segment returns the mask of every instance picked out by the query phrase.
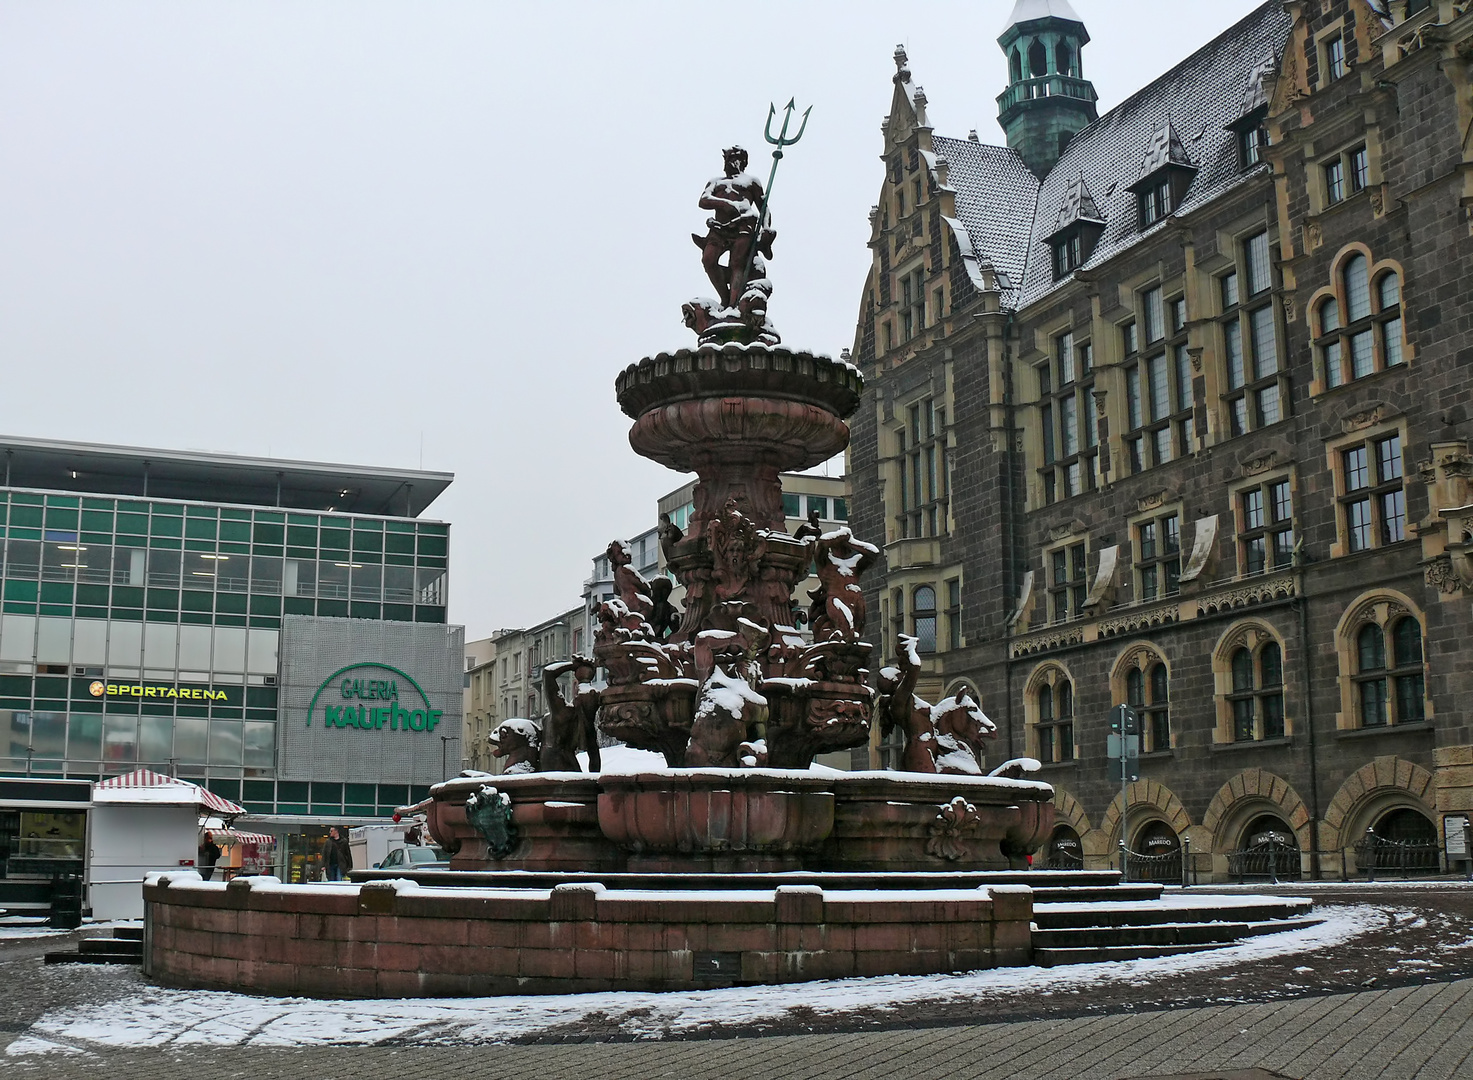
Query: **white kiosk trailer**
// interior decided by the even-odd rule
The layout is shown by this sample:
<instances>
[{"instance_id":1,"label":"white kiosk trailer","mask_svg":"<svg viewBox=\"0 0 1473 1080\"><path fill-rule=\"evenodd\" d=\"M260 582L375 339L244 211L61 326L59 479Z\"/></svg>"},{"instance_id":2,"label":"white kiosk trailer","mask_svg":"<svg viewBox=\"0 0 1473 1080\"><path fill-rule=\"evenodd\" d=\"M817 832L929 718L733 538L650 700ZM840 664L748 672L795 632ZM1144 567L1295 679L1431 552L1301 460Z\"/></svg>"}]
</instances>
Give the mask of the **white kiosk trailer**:
<instances>
[{"instance_id":1,"label":"white kiosk trailer","mask_svg":"<svg viewBox=\"0 0 1473 1080\"><path fill-rule=\"evenodd\" d=\"M142 884L147 873L195 867L201 834L200 819L207 814L227 822L246 813L245 809L195 784L145 769L95 783L92 790L92 818L90 834L91 907L93 917L100 920L139 919L143 917Z\"/></svg>"}]
</instances>

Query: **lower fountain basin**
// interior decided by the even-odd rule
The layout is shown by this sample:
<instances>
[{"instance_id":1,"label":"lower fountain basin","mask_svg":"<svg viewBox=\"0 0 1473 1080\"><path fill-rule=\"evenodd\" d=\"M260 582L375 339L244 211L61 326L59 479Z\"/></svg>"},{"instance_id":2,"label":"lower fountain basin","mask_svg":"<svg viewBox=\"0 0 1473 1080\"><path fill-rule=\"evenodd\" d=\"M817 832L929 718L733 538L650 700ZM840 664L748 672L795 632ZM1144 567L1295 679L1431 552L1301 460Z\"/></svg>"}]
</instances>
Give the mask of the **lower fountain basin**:
<instances>
[{"instance_id":1,"label":"lower fountain basin","mask_svg":"<svg viewBox=\"0 0 1473 1080\"><path fill-rule=\"evenodd\" d=\"M605 836L629 854L630 870L769 871L802 868L804 854L814 852L833 831L835 800L832 777L806 772L774 770L668 770L599 777L598 820Z\"/></svg>"}]
</instances>

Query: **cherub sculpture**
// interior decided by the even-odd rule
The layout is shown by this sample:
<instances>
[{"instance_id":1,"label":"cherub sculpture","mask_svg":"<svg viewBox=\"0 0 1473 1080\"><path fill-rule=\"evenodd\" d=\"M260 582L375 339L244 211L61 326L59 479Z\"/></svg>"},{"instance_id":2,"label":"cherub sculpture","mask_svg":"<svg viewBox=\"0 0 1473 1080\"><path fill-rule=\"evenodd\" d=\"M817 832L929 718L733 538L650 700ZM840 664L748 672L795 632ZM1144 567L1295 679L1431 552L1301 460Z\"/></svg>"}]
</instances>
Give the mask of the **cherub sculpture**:
<instances>
[{"instance_id":1,"label":"cherub sculpture","mask_svg":"<svg viewBox=\"0 0 1473 1080\"><path fill-rule=\"evenodd\" d=\"M597 672L597 664L588 656L576 655L570 660L545 665L542 672L542 685L549 714L543 728L539 771L582 771L576 754L580 740L588 755L588 771L595 774L602 770L595 722L599 705L600 693L592 684ZM560 676L570 671L574 677L574 689L571 702L564 698L559 685Z\"/></svg>"},{"instance_id":2,"label":"cherub sculpture","mask_svg":"<svg viewBox=\"0 0 1473 1080\"><path fill-rule=\"evenodd\" d=\"M653 607L653 602L649 590L649 582L631 565L632 559L622 543L616 540L607 545L606 555L612 568L615 592L631 614L647 621Z\"/></svg>"},{"instance_id":3,"label":"cherub sculpture","mask_svg":"<svg viewBox=\"0 0 1473 1080\"><path fill-rule=\"evenodd\" d=\"M541 727L535 719L513 718L501 722L488 736L493 756L506 759L506 764L502 771L507 774L537 772L539 765L541 738Z\"/></svg>"},{"instance_id":4,"label":"cherub sculpture","mask_svg":"<svg viewBox=\"0 0 1473 1080\"><path fill-rule=\"evenodd\" d=\"M656 641L663 641L677 630L681 621L681 613L669 599L673 589L673 584L669 578L662 575L650 583L650 592L653 603L653 608L648 620Z\"/></svg>"},{"instance_id":5,"label":"cherub sculpture","mask_svg":"<svg viewBox=\"0 0 1473 1080\"><path fill-rule=\"evenodd\" d=\"M815 607L822 600L822 613L814 612L813 630L814 640L836 639L846 641L859 641L863 634L866 621L866 602L859 581L860 575L878 558L879 552L875 546L856 539L845 525L810 542L821 590L810 592Z\"/></svg>"},{"instance_id":6,"label":"cherub sculpture","mask_svg":"<svg viewBox=\"0 0 1473 1080\"><path fill-rule=\"evenodd\" d=\"M668 564L673 558L675 546L685 537L682 530L674 524L668 513L660 513L657 534L661 550Z\"/></svg>"}]
</instances>

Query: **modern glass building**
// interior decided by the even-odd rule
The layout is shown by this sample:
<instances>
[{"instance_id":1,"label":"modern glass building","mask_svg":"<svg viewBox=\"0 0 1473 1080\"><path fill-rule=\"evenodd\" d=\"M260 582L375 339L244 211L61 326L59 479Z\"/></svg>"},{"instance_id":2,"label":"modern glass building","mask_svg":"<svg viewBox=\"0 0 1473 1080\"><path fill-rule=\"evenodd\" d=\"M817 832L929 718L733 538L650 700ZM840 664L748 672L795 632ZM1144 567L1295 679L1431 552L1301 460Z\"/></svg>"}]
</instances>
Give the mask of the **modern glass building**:
<instances>
[{"instance_id":1,"label":"modern glass building","mask_svg":"<svg viewBox=\"0 0 1473 1080\"><path fill-rule=\"evenodd\" d=\"M0 599L0 775L90 779L146 768L191 779L267 818L372 818L423 794L441 773L444 740L427 731L351 759L320 750L301 761L282 725L311 726L311 716L287 716L280 698L286 649L296 649L298 679L329 679L339 667L367 667L387 684L408 678L423 709L444 712L443 732L459 732L463 635L446 624L449 526L419 516L454 478L448 474L18 439L0 438L4 482L0 494ZM454 699L439 702L441 650L449 667Z\"/></svg>"}]
</instances>

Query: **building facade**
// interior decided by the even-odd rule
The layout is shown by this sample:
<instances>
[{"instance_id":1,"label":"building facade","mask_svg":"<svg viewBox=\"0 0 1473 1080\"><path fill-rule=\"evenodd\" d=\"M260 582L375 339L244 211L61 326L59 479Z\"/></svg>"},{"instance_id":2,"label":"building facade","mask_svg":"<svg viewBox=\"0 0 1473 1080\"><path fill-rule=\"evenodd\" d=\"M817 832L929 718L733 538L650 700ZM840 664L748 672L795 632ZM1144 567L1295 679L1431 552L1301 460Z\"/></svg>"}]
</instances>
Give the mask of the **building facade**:
<instances>
[{"instance_id":1,"label":"building facade","mask_svg":"<svg viewBox=\"0 0 1473 1080\"><path fill-rule=\"evenodd\" d=\"M449 526L418 517L453 478L443 474L1 438L4 462L0 642L0 775L93 780L144 768L185 777L249 809L258 829L289 838L280 849L306 866L319 825L381 819L437 782L461 727L463 631L446 623Z\"/></svg>"},{"instance_id":2,"label":"building facade","mask_svg":"<svg viewBox=\"0 0 1473 1080\"><path fill-rule=\"evenodd\" d=\"M1005 89L997 101L1008 147L937 135L903 49L884 135L885 172L853 356L869 380L851 451L855 532L885 539L886 565L871 587L888 657L901 631L921 639L929 696L972 683L1000 729L999 756L1034 755L1057 792L1056 861L1105 865L1124 842L1139 853L1209 852L1219 874L1267 838L1300 851L1293 868L1312 874L1353 866L1368 830L1423 859L1473 805L1473 666L1465 662L1473 612L1472 296L1464 283L1473 264L1469 207L1472 17L1463 1L1273 0L1102 116L1084 73L1085 24L1067 0L1020 0L1001 38ZM1129 704L1140 721L1139 777L1123 796L1106 755L1112 708Z\"/></svg>"}]
</instances>

